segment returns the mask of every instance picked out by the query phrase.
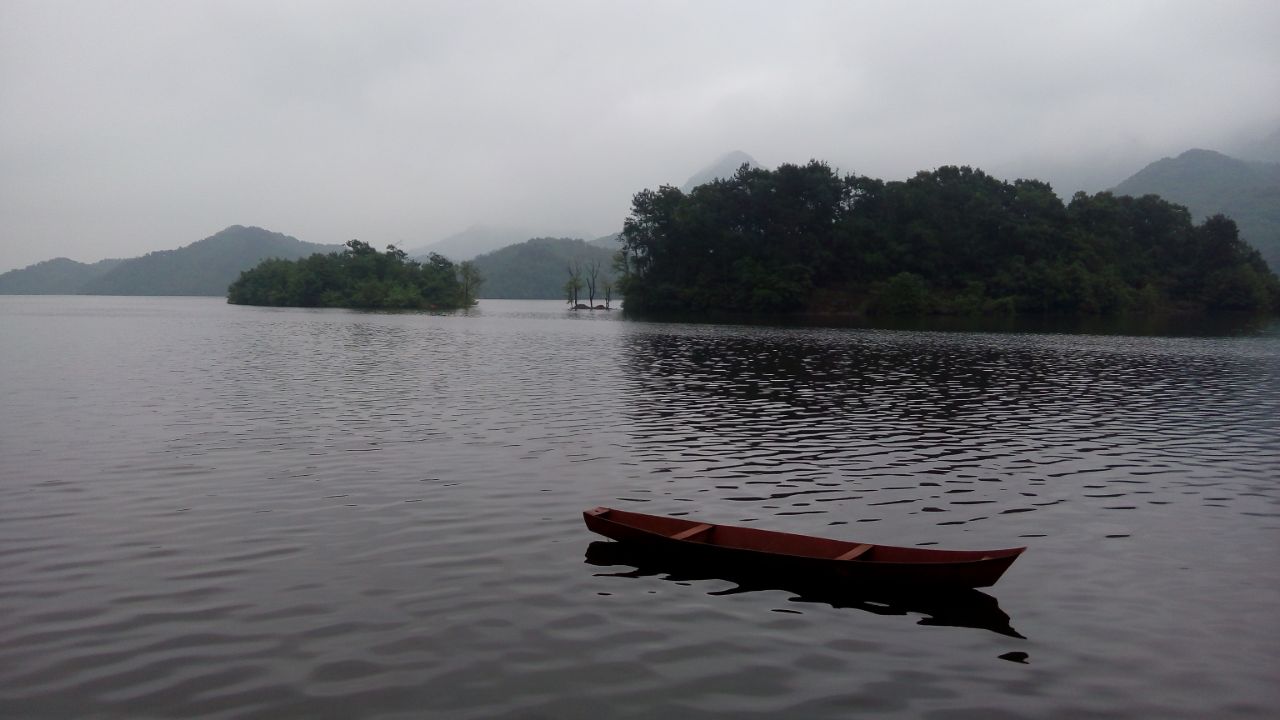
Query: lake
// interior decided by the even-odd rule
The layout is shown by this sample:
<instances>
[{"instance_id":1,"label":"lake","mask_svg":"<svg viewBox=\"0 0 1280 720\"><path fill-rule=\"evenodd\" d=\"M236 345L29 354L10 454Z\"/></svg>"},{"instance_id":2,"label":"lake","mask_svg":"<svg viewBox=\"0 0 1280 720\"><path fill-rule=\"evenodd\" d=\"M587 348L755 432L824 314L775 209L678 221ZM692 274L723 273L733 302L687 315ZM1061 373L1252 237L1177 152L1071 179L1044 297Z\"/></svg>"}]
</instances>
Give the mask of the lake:
<instances>
[{"instance_id":1,"label":"lake","mask_svg":"<svg viewBox=\"0 0 1280 720\"><path fill-rule=\"evenodd\" d=\"M645 323L602 312L568 312L560 302L493 301L453 314L385 314L230 306L216 298L0 297L0 716L128 718L844 718L859 713L891 718L1265 718L1280 704L1280 324L1242 333L1166 336L951 332ZM597 504L876 543L967 549L1029 546L1003 579L967 607L878 599L864 592L813 595L626 561L584 529L580 512Z\"/></svg>"}]
</instances>

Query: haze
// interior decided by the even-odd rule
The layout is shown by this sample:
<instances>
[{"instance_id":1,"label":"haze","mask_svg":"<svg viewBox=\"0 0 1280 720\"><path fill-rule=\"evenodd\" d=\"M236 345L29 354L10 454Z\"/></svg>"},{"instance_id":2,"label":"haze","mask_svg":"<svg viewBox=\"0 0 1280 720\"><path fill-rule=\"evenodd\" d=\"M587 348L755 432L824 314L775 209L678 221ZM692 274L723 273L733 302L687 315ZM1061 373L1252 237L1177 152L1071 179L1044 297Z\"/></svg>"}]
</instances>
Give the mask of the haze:
<instances>
[{"instance_id":1,"label":"haze","mask_svg":"<svg viewBox=\"0 0 1280 720\"><path fill-rule=\"evenodd\" d=\"M541 234L603 235L619 229L636 190L683 180L729 150L744 150L766 166L820 158L847 172L897 179L944 164L972 164L1002 178L1045 178L1061 193L1108 188L1153 160L1194 147L1230 150L1280 127L1280 2L695 2L60 2L0 3L0 272L61 255L85 262L183 246L233 224L258 225L312 242L339 243L352 238L417 248L474 224L525 226Z\"/></svg>"}]
</instances>

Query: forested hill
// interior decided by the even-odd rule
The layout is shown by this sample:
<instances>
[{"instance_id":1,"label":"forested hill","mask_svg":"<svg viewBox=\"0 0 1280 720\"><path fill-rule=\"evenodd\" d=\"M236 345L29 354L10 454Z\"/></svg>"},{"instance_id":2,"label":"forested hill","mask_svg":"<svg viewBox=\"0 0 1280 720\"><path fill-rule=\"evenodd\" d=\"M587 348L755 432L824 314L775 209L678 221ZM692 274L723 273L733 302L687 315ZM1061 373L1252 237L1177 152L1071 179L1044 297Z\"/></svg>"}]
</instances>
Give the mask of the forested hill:
<instances>
[{"instance_id":1,"label":"forested hill","mask_svg":"<svg viewBox=\"0 0 1280 720\"><path fill-rule=\"evenodd\" d=\"M1256 251L1240 240L1235 222L1218 215L1196 225L1187 209L1153 196L1140 197L1079 193L1066 205L1046 183L1032 180L1005 182L968 167L944 167L898 182L835 174L826 164L814 161L805 166L784 165L775 170L741 168L733 178L702 185L687 194L671 186L637 193L622 233L627 272L620 282L628 311L649 312L975 314L1103 314L1131 312L1272 310L1280 304L1280 282Z\"/></svg>"},{"instance_id":2,"label":"forested hill","mask_svg":"<svg viewBox=\"0 0 1280 720\"><path fill-rule=\"evenodd\" d=\"M1153 194L1187 207L1195 220L1222 213L1236 221L1242 238L1258 249L1273 270L1280 270L1280 162L1248 162L1212 151L1192 149L1174 158L1165 158L1149 165L1114 188L1115 193L1137 196Z\"/></svg>"},{"instance_id":3,"label":"forested hill","mask_svg":"<svg viewBox=\"0 0 1280 720\"><path fill-rule=\"evenodd\" d=\"M0 294L76 294L91 281L108 272L124 261L117 259L109 259L90 264L83 263L65 258L57 258L0 274Z\"/></svg>"},{"instance_id":4,"label":"forested hill","mask_svg":"<svg viewBox=\"0 0 1280 720\"><path fill-rule=\"evenodd\" d=\"M236 225L202 240L174 250L158 251L133 259L104 261L91 265L63 259L50 261L0 275L0 293L19 294L191 295L224 296L229 286L241 273L268 258L297 259L313 254L333 251L338 247L302 242L292 237L258 228Z\"/></svg>"},{"instance_id":5,"label":"forested hill","mask_svg":"<svg viewBox=\"0 0 1280 720\"><path fill-rule=\"evenodd\" d=\"M473 262L485 280L480 292L482 298L535 299L560 299L565 297L565 284L569 279L568 267L575 261L585 264L595 261L599 264L602 281L613 279L611 267L614 250L588 243L580 239L560 238L536 238L476 257Z\"/></svg>"},{"instance_id":6,"label":"forested hill","mask_svg":"<svg viewBox=\"0 0 1280 720\"><path fill-rule=\"evenodd\" d=\"M297 259L317 253L333 251L336 247L303 242L292 237L258 228L236 225L214 235L179 249L153 252L124 262L109 272L87 284L81 292L92 294L119 295L196 295L225 296L228 287L241 273L268 258Z\"/></svg>"}]
</instances>

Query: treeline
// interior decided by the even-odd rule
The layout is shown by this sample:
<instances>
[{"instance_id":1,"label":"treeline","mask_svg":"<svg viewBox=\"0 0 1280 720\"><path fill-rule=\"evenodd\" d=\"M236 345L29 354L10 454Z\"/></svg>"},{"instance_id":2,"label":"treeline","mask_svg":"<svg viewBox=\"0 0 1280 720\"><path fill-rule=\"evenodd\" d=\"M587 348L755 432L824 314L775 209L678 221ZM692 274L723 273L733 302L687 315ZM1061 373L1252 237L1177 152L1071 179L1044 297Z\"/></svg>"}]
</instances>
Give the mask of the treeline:
<instances>
[{"instance_id":1,"label":"treeline","mask_svg":"<svg viewBox=\"0 0 1280 720\"><path fill-rule=\"evenodd\" d=\"M405 252L389 245L383 254L366 243L352 239L341 253L317 254L294 261L270 259L245 272L228 289L228 302L235 304L304 307L338 307L368 309L451 309L473 305L482 278L470 262L457 265L437 254L431 254L425 263L410 260Z\"/></svg>"},{"instance_id":2,"label":"treeline","mask_svg":"<svg viewBox=\"0 0 1280 720\"><path fill-rule=\"evenodd\" d=\"M1196 226L1186 209L1151 195L1136 197L1078 193L1065 205L1047 184L1035 180L1001 181L969 167L943 167L900 182L838 175L822 162L782 166L775 170L742 168L731 178L699 186L687 194L669 186L638 192L624 227L618 263L628 311L667 312L910 314L1105 314L1135 312L1276 310L1280 305L1280 283L1257 252L1239 239L1235 222L1219 214Z\"/></svg>"}]
</instances>

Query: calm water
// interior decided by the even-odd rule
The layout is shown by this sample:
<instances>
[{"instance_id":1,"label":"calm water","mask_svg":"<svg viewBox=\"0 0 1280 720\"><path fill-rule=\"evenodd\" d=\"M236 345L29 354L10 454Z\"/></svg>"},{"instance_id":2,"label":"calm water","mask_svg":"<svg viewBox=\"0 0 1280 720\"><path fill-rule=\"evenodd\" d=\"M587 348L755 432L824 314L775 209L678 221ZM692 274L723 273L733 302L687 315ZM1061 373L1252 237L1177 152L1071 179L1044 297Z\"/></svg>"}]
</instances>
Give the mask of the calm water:
<instances>
[{"instance_id":1,"label":"calm water","mask_svg":"<svg viewBox=\"0 0 1280 720\"><path fill-rule=\"evenodd\" d=\"M1194 338L944 333L647 324L563 311L558 303L484 301L477 309L452 315L382 314L233 307L209 298L0 297L0 717L669 718L729 717L1120 718L1275 717L1280 685L1280 326L1247 336ZM967 608L799 593L626 563L582 528L580 510L602 504L872 542L964 548L1030 546L1001 582Z\"/></svg>"}]
</instances>

